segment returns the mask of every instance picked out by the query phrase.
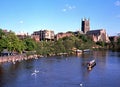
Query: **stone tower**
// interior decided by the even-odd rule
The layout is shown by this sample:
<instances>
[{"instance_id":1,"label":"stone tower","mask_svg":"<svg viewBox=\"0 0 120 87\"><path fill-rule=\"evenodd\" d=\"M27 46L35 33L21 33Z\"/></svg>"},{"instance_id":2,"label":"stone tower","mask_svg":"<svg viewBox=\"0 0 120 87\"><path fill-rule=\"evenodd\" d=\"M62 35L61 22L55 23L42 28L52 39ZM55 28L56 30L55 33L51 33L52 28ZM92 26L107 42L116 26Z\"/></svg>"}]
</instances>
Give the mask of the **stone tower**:
<instances>
[{"instance_id":1,"label":"stone tower","mask_svg":"<svg viewBox=\"0 0 120 87\"><path fill-rule=\"evenodd\" d=\"M86 34L87 31L90 31L90 24L89 19L84 18L84 19L81 20L82 24L81 25L81 31L84 31L82 32Z\"/></svg>"}]
</instances>

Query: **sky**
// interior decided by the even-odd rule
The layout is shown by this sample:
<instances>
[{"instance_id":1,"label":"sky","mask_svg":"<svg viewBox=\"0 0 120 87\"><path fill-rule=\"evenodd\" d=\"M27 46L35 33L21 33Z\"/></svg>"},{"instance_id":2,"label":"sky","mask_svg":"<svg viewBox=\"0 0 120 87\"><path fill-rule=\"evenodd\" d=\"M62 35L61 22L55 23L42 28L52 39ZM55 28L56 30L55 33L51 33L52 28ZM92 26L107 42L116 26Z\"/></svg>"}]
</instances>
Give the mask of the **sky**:
<instances>
[{"instance_id":1,"label":"sky","mask_svg":"<svg viewBox=\"0 0 120 87\"><path fill-rule=\"evenodd\" d=\"M0 28L15 31L13 32L18 33L23 32L31 34L35 31L43 30L45 29L49 30L53 30L55 33L56 34L59 32L76 31L81 30L81 19L84 18L89 18L90 20L90 29L93 30L101 29L105 29L108 35L110 36L117 35L119 32L120 34L120 0L0 0Z\"/></svg>"}]
</instances>

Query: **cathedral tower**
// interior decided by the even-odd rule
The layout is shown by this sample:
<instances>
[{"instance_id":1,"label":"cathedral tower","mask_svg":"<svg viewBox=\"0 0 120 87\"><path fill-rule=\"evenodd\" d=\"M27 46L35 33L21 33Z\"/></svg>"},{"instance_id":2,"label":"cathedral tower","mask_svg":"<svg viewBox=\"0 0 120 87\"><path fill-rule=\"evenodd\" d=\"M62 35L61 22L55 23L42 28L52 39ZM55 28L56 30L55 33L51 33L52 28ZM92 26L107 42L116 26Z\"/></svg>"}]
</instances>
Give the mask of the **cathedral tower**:
<instances>
[{"instance_id":1,"label":"cathedral tower","mask_svg":"<svg viewBox=\"0 0 120 87\"><path fill-rule=\"evenodd\" d=\"M81 31L84 31L82 32L86 34L87 31L90 31L90 24L89 19L84 18L84 19L81 20L82 24L81 25Z\"/></svg>"}]
</instances>

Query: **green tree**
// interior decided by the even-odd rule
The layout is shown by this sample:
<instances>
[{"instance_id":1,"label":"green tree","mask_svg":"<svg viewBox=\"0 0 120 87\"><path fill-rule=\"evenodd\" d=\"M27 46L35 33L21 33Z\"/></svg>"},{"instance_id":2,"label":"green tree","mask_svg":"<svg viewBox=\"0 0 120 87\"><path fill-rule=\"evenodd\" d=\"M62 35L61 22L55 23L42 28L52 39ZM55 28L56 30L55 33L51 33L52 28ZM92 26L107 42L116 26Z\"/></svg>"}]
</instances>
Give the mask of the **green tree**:
<instances>
[{"instance_id":1,"label":"green tree","mask_svg":"<svg viewBox=\"0 0 120 87\"><path fill-rule=\"evenodd\" d=\"M96 43L96 44L102 47L105 47L105 42L101 41L97 42Z\"/></svg>"},{"instance_id":2,"label":"green tree","mask_svg":"<svg viewBox=\"0 0 120 87\"><path fill-rule=\"evenodd\" d=\"M32 39L28 37L29 38L25 38L23 41L25 48L26 51L31 51L35 50L37 46L35 41Z\"/></svg>"},{"instance_id":3,"label":"green tree","mask_svg":"<svg viewBox=\"0 0 120 87\"><path fill-rule=\"evenodd\" d=\"M24 46L21 40L19 40L19 39L15 34L15 33L11 31L4 33L1 29L0 32L0 51L4 50L2 49L7 49L11 52L15 51L20 52L22 52L24 50Z\"/></svg>"},{"instance_id":4,"label":"green tree","mask_svg":"<svg viewBox=\"0 0 120 87\"><path fill-rule=\"evenodd\" d=\"M55 54L62 53L66 52L65 51L65 48L63 44L63 42L60 38L57 42L56 40L54 45L55 53Z\"/></svg>"},{"instance_id":5,"label":"green tree","mask_svg":"<svg viewBox=\"0 0 120 87\"><path fill-rule=\"evenodd\" d=\"M82 34L78 34L78 36L76 36L84 42L87 42L88 41L88 37L86 35Z\"/></svg>"},{"instance_id":6,"label":"green tree","mask_svg":"<svg viewBox=\"0 0 120 87\"><path fill-rule=\"evenodd\" d=\"M120 36L117 41L117 47L120 52Z\"/></svg>"},{"instance_id":7,"label":"green tree","mask_svg":"<svg viewBox=\"0 0 120 87\"><path fill-rule=\"evenodd\" d=\"M0 31L0 38L1 40L3 36L4 37L5 34L1 28Z\"/></svg>"},{"instance_id":8,"label":"green tree","mask_svg":"<svg viewBox=\"0 0 120 87\"><path fill-rule=\"evenodd\" d=\"M37 54L42 55L42 47L43 49L42 44L41 42L37 42L36 45L37 46L36 49L35 49Z\"/></svg>"},{"instance_id":9,"label":"green tree","mask_svg":"<svg viewBox=\"0 0 120 87\"><path fill-rule=\"evenodd\" d=\"M120 45L120 36L117 41L117 45Z\"/></svg>"},{"instance_id":10,"label":"green tree","mask_svg":"<svg viewBox=\"0 0 120 87\"><path fill-rule=\"evenodd\" d=\"M66 37L66 38L63 43L64 46L67 53L71 53L72 49L72 48L76 47L74 46L75 42L74 39L70 37Z\"/></svg>"},{"instance_id":11,"label":"green tree","mask_svg":"<svg viewBox=\"0 0 120 87\"><path fill-rule=\"evenodd\" d=\"M16 51L21 53L25 48L23 42L16 36L14 32L10 31L11 32L7 33L6 37L7 43L7 49L10 51Z\"/></svg>"},{"instance_id":12,"label":"green tree","mask_svg":"<svg viewBox=\"0 0 120 87\"><path fill-rule=\"evenodd\" d=\"M0 40L0 52L4 50L2 49L6 49L8 46L8 42L10 42L6 39L8 38L3 38L1 39Z\"/></svg>"}]
</instances>

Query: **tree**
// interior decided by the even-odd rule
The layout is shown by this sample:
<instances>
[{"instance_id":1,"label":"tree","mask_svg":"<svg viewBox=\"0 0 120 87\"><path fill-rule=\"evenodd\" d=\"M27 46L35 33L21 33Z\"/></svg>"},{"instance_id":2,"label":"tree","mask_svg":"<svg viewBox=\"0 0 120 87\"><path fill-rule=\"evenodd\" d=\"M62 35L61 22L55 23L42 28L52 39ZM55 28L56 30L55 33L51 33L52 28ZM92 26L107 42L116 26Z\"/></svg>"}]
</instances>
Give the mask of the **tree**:
<instances>
[{"instance_id":1,"label":"tree","mask_svg":"<svg viewBox=\"0 0 120 87\"><path fill-rule=\"evenodd\" d=\"M25 38L23 41L23 42L25 46L25 50L28 51L32 51L36 49L36 42L32 39L28 37L29 38Z\"/></svg>"},{"instance_id":2,"label":"tree","mask_svg":"<svg viewBox=\"0 0 120 87\"><path fill-rule=\"evenodd\" d=\"M6 39L8 43L7 44L7 49L12 52L12 51L16 51L21 53L25 48L23 42L16 36L14 32L10 31L6 36Z\"/></svg>"},{"instance_id":3,"label":"tree","mask_svg":"<svg viewBox=\"0 0 120 87\"><path fill-rule=\"evenodd\" d=\"M117 41L117 45L120 45L120 36Z\"/></svg>"},{"instance_id":4,"label":"tree","mask_svg":"<svg viewBox=\"0 0 120 87\"><path fill-rule=\"evenodd\" d=\"M117 41L117 47L120 52L120 36Z\"/></svg>"},{"instance_id":5,"label":"tree","mask_svg":"<svg viewBox=\"0 0 120 87\"><path fill-rule=\"evenodd\" d=\"M1 28L0 31L0 38L1 40L3 36L4 37L5 34Z\"/></svg>"},{"instance_id":6,"label":"tree","mask_svg":"<svg viewBox=\"0 0 120 87\"><path fill-rule=\"evenodd\" d=\"M78 36L79 40L80 38L83 42L87 42L88 41L88 37L86 35L80 34Z\"/></svg>"},{"instance_id":7,"label":"tree","mask_svg":"<svg viewBox=\"0 0 120 87\"><path fill-rule=\"evenodd\" d=\"M74 37L66 37L63 42L63 44L67 53L71 53L72 49L72 48L76 47L74 46L75 42Z\"/></svg>"},{"instance_id":8,"label":"tree","mask_svg":"<svg viewBox=\"0 0 120 87\"><path fill-rule=\"evenodd\" d=\"M4 33L0 28L0 51L4 50L2 49L7 49L11 52L16 51L21 53L24 49L24 46L22 41L20 40L19 39L15 34L15 33L11 31Z\"/></svg>"},{"instance_id":9,"label":"tree","mask_svg":"<svg viewBox=\"0 0 120 87\"><path fill-rule=\"evenodd\" d=\"M102 47L105 47L105 42L101 41L97 42L96 43L96 44Z\"/></svg>"},{"instance_id":10,"label":"tree","mask_svg":"<svg viewBox=\"0 0 120 87\"><path fill-rule=\"evenodd\" d=\"M55 54L62 53L66 52L65 51L65 48L63 44L63 42L60 38L57 42L56 40L54 45L55 53Z\"/></svg>"}]
</instances>

